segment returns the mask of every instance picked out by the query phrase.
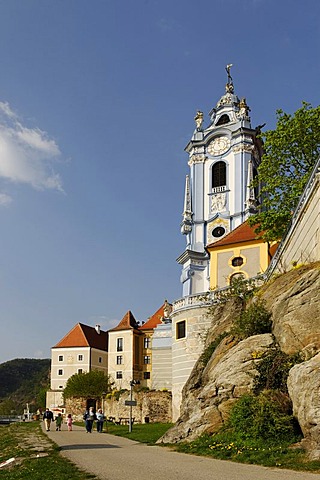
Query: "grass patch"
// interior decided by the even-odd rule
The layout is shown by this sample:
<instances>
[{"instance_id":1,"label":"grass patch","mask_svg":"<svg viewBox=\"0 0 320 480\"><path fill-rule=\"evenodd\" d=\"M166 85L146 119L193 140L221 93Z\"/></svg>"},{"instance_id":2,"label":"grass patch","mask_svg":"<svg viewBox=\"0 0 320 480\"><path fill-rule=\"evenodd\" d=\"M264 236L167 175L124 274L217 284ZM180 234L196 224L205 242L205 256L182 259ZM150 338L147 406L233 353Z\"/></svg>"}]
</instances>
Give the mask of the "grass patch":
<instances>
[{"instance_id":1,"label":"grass patch","mask_svg":"<svg viewBox=\"0 0 320 480\"><path fill-rule=\"evenodd\" d=\"M275 467L307 471L316 473L320 473L320 461L307 461L304 450L297 448L292 448L291 444L285 441L279 442L260 440L246 440L237 438L234 434L226 433L220 433L212 436L204 435L189 444L185 442L175 445L175 450L179 452L211 457L216 459L229 460L242 463L261 465L268 467Z\"/></svg>"},{"instance_id":2,"label":"grass patch","mask_svg":"<svg viewBox=\"0 0 320 480\"><path fill-rule=\"evenodd\" d=\"M46 478L50 478L50 480L80 480L95 479L95 476L82 471L68 460L60 455L58 446L52 442L42 431L41 426L38 422L25 422L8 425L0 425L0 463L13 457L16 457L16 462L9 467L0 468L0 479L11 480L43 480L45 471ZM41 456L42 453L48 453L48 456Z\"/></svg>"},{"instance_id":3,"label":"grass patch","mask_svg":"<svg viewBox=\"0 0 320 480\"><path fill-rule=\"evenodd\" d=\"M138 424L134 424L132 427L132 432L129 432L129 427L124 425L116 425L108 423L106 428L104 425L104 431L110 434L127 438L137 441L142 443L153 444L170 428L174 425L170 423L160 423Z\"/></svg>"}]
</instances>

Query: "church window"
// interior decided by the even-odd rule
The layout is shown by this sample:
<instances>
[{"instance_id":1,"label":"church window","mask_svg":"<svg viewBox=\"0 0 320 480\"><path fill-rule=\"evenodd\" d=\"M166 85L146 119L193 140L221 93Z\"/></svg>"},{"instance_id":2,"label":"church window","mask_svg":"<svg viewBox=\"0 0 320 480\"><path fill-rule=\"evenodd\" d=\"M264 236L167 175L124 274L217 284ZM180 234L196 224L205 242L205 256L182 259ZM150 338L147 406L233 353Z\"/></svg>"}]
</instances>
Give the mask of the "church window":
<instances>
[{"instance_id":1,"label":"church window","mask_svg":"<svg viewBox=\"0 0 320 480\"><path fill-rule=\"evenodd\" d=\"M144 358L144 364L150 364L151 362L151 356L149 355L145 355Z\"/></svg>"},{"instance_id":2,"label":"church window","mask_svg":"<svg viewBox=\"0 0 320 480\"><path fill-rule=\"evenodd\" d=\"M225 162L219 161L214 164L212 170L212 188L220 187L226 185L226 166Z\"/></svg>"},{"instance_id":3,"label":"church window","mask_svg":"<svg viewBox=\"0 0 320 480\"><path fill-rule=\"evenodd\" d=\"M226 124L230 122L230 119L228 115L227 114L223 114L219 119L216 124L216 126L221 125L222 125Z\"/></svg>"},{"instance_id":4,"label":"church window","mask_svg":"<svg viewBox=\"0 0 320 480\"><path fill-rule=\"evenodd\" d=\"M177 322L176 327L176 338L178 339L186 337L186 322L184 321L180 321L182 322Z\"/></svg>"},{"instance_id":5,"label":"church window","mask_svg":"<svg viewBox=\"0 0 320 480\"><path fill-rule=\"evenodd\" d=\"M59 355L58 360L60 362L64 361L63 360L63 355Z\"/></svg>"},{"instance_id":6,"label":"church window","mask_svg":"<svg viewBox=\"0 0 320 480\"><path fill-rule=\"evenodd\" d=\"M117 338L117 349L118 353L119 351L123 351L123 338Z\"/></svg>"},{"instance_id":7,"label":"church window","mask_svg":"<svg viewBox=\"0 0 320 480\"><path fill-rule=\"evenodd\" d=\"M61 376L63 375L63 369L59 369L58 371L58 375Z\"/></svg>"},{"instance_id":8,"label":"church window","mask_svg":"<svg viewBox=\"0 0 320 480\"><path fill-rule=\"evenodd\" d=\"M233 267L238 267L243 265L243 258L240 256L236 257L234 257L231 262Z\"/></svg>"},{"instance_id":9,"label":"church window","mask_svg":"<svg viewBox=\"0 0 320 480\"><path fill-rule=\"evenodd\" d=\"M122 379L122 371L117 371L116 374L116 378L118 379Z\"/></svg>"},{"instance_id":10,"label":"church window","mask_svg":"<svg viewBox=\"0 0 320 480\"><path fill-rule=\"evenodd\" d=\"M144 372L144 379L150 379L150 372Z\"/></svg>"},{"instance_id":11,"label":"church window","mask_svg":"<svg viewBox=\"0 0 320 480\"><path fill-rule=\"evenodd\" d=\"M122 359L124 358L120 355L119 354L116 358L116 362L118 365L122 364Z\"/></svg>"},{"instance_id":12,"label":"church window","mask_svg":"<svg viewBox=\"0 0 320 480\"><path fill-rule=\"evenodd\" d=\"M102 357L99 357L98 362L101 363L102 363Z\"/></svg>"},{"instance_id":13,"label":"church window","mask_svg":"<svg viewBox=\"0 0 320 480\"><path fill-rule=\"evenodd\" d=\"M144 348L146 349L150 348L150 345L151 341L150 337L145 337L144 340Z\"/></svg>"}]
</instances>

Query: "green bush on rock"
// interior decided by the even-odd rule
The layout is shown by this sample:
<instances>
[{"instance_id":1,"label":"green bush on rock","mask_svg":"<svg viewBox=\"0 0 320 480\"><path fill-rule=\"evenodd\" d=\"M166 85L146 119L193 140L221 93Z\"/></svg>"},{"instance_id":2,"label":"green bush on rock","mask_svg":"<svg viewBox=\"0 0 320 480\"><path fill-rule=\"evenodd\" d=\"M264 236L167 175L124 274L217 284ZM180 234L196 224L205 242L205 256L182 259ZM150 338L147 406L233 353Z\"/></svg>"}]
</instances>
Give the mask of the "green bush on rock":
<instances>
[{"instance_id":1,"label":"green bush on rock","mask_svg":"<svg viewBox=\"0 0 320 480\"><path fill-rule=\"evenodd\" d=\"M269 440L272 439L279 441L284 440L293 442L297 440L299 434L299 430L290 412L291 406L289 398L279 392L266 390L256 396L249 394L243 395L231 410L228 426L234 431L238 438L244 439L248 438Z\"/></svg>"},{"instance_id":2,"label":"green bush on rock","mask_svg":"<svg viewBox=\"0 0 320 480\"><path fill-rule=\"evenodd\" d=\"M263 300L258 299L249 305L245 311L243 311L235 321L233 326L232 333L240 339L242 340L251 336L260 334L269 333L271 332L272 322L271 317L271 313L266 309Z\"/></svg>"}]
</instances>

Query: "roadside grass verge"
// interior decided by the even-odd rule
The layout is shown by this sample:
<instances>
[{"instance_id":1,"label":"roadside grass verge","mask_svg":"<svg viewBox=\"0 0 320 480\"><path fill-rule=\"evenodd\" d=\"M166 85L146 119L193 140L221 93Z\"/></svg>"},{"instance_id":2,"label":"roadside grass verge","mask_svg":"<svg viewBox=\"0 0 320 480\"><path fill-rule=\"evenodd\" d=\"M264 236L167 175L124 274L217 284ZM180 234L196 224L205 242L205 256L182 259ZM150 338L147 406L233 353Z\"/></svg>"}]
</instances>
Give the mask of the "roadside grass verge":
<instances>
[{"instance_id":1,"label":"roadside grass verge","mask_svg":"<svg viewBox=\"0 0 320 480\"><path fill-rule=\"evenodd\" d=\"M13 457L17 460L8 466L0 469L0 480L42 480L45 478L50 478L50 480L80 480L95 479L96 477L90 474L83 472L68 460L59 454L59 447L50 440L42 431L40 423L36 422L22 422L0 426L0 463L1 463Z\"/></svg>"},{"instance_id":2,"label":"roadside grass verge","mask_svg":"<svg viewBox=\"0 0 320 480\"><path fill-rule=\"evenodd\" d=\"M184 442L179 444L174 445L174 449L179 452L211 457L216 459L229 460L241 463L261 465L268 467L274 467L305 471L316 473L320 473L320 461L308 461L305 451L297 445L293 445L286 441L278 442L271 439L270 441L260 440L248 440L238 439L235 435L224 433L220 433L212 436L204 435L192 442L188 443Z\"/></svg>"},{"instance_id":3,"label":"roadside grass verge","mask_svg":"<svg viewBox=\"0 0 320 480\"><path fill-rule=\"evenodd\" d=\"M273 439L269 441L263 440L240 439L234 434L228 432L224 432L213 435L204 435L194 441L189 443L185 442L176 444L168 444L162 445L182 453L191 454L242 463L304 471L316 473L320 473L320 461L309 461L304 450L297 445L294 445L290 442L278 442ZM173 424L163 424L159 423L141 424L134 425L131 433L128 432L128 426L118 425L114 425L109 423L104 427L104 431L110 434L125 437L143 443L154 444Z\"/></svg>"},{"instance_id":4,"label":"roadside grass verge","mask_svg":"<svg viewBox=\"0 0 320 480\"><path fill-rule=\"evenodd\" d=\"M129 432L129 425L115 425L112 423L108 422L104 424L103 432L110 434L127 438L140 442L140 443L153 444L170 428L174 425L170 423L159 423L137 424L133 424L132 428L132 432Z\"/></svg>"}]
</instances>

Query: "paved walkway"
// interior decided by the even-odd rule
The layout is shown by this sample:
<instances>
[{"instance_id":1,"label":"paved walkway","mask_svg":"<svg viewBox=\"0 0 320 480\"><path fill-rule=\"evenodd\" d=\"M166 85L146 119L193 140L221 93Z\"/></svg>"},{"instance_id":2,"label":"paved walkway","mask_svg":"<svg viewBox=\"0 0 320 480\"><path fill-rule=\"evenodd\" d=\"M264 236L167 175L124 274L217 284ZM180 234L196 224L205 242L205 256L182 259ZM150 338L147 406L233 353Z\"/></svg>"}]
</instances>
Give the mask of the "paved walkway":
<instances>
[{"instance_id":1,"label":"paved walkway","mask_svg":"<svg viewBox=\"0 0 320 480\"><path fill-rule=\"evenodd\" d=\"M320 475L297 472L292 471L241 464L178 453L163 447L145 445L125 438L113 436L105 433L100 434L94 431L90 434L85 432L83 427L73 426L73 432L68 432L63 424L64 431L58 432L52 430L46 434L62 448L61 453L84 470L96 475L102 480L220 480L320 480Z\"/></svg>"}]
</instances>

